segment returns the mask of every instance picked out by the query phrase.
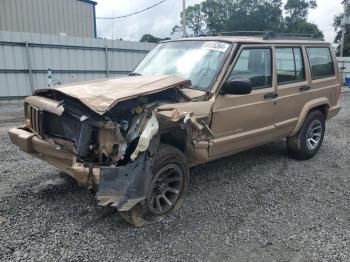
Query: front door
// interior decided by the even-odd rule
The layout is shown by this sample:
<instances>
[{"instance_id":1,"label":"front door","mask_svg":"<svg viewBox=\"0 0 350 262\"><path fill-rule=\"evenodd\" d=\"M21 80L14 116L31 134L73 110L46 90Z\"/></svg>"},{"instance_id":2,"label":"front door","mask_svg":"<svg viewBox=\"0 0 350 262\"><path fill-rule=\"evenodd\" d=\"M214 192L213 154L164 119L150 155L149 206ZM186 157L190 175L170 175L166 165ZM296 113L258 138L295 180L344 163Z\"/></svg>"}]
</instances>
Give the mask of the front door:
<instances>
[{"instance_id":1,"label":"front door","mask_svg":"<svg viewBox=\"0 0 350 262\"><path fill-rule=\"evenodd\" d=\"M272 140L278 136L276 133L276 104L276 79L273 74L274 70L274 63L273 48L268 45L247 45L241 47L239 51L232 70L229 75L228 79L250 79L252 83L253 87L251 94L245 95L224 95L218 94L214 103L211 128L216 138L210 141L209 156L212 159L238 152Z\"/></svg>"}]
</instances>

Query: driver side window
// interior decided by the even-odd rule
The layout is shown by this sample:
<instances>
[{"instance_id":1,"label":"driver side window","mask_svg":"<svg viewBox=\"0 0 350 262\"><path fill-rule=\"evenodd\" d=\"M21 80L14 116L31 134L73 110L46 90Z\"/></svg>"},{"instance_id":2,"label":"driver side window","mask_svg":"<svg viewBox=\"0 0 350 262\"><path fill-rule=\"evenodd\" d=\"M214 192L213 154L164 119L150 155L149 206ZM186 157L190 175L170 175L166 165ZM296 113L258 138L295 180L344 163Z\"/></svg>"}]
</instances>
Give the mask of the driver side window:
<instances>
[{"instance_id":1,"label":"driver side window","mask_svg":"<svg viewBox=\"0 0 350 262\"><path fill-rule=\"evenodd\" d=\"M236 79L250 79L252 83L252 89L256 89L267 88L272 86L272 77L271 48L245 48L241 53L229 77L229 80Z\"/></svg>"}]
</instances>

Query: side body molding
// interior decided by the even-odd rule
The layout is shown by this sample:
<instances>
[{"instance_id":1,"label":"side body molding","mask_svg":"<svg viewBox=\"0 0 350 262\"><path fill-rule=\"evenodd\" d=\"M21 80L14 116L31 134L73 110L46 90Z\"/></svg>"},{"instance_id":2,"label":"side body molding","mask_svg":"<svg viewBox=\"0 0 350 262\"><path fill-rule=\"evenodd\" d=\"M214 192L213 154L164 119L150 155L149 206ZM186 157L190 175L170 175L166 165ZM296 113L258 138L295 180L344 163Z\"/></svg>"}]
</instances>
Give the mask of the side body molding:
<instances>
[{"instance_id":1,"label":"side body molding","mask_svg":"<svg viewBox=\"0 0 350 262\"><path fill-rule=\"evenodd\" d=\"M319 106L326 105L328 109L330 106L329 99L324 97L320 98L319 98L308 101L304 106L300 113L298 121L294 129L290 135L288 136L292 136L296 134L297 134L301 127L306 117L311 110Z\"/></svg>"}]
</instances>

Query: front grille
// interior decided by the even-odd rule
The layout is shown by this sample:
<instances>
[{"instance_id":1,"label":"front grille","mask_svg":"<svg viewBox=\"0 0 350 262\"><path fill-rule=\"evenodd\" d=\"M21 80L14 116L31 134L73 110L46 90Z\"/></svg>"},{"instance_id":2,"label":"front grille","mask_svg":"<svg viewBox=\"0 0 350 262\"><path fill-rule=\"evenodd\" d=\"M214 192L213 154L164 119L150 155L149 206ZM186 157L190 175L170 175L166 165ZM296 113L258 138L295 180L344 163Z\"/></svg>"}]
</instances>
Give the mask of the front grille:
<instances>
[{"instance_id":1,"label":"front grille","mask_svg":"<svg viewBox=\"0 0 350 262\"><path fill-rule=\"evenodd\" d=\"M26 103L25 106L25 115L28 120L29 118L30 123L30 127L29 127L34 133L40 137L44 136L43 135L43 110L40 109L32 105Z\"/></svg>"}]
</instances>

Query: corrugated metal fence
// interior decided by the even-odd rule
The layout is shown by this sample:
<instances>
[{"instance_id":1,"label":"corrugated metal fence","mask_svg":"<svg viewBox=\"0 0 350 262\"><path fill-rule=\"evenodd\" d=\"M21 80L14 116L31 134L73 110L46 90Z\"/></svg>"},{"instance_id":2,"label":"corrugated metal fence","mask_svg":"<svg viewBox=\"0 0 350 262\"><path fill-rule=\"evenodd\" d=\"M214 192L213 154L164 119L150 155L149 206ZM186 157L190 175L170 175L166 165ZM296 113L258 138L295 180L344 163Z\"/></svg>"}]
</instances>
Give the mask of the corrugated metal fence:
<instances>
[{"instance_id":1,"label":"corrugated metal fence","mask_svg":"<svg viewBox=\"0 0 350 262\"><path fill-rule=\"evenodd\" d=\"M54 82L63 84L94 79L120 76L129 73L154 46L155 44L126 41L122 41L87 38L65 37L52 35L6 32L0 32L0 99L7 99L23 97L31 94L33 90L44 87L48 85L48 69L51 69Z\"/></svg>"}]
</instances>

